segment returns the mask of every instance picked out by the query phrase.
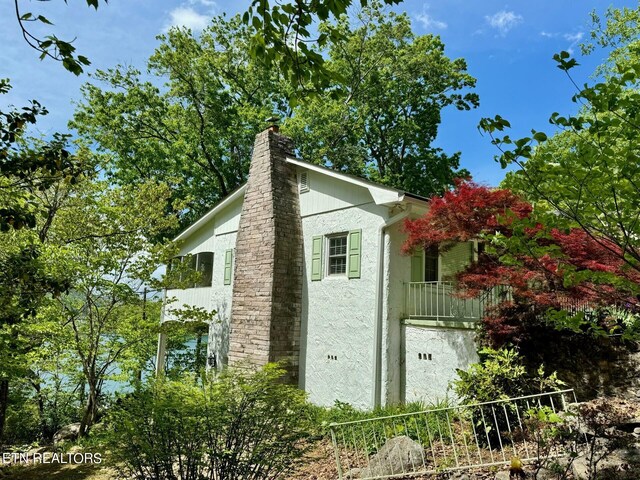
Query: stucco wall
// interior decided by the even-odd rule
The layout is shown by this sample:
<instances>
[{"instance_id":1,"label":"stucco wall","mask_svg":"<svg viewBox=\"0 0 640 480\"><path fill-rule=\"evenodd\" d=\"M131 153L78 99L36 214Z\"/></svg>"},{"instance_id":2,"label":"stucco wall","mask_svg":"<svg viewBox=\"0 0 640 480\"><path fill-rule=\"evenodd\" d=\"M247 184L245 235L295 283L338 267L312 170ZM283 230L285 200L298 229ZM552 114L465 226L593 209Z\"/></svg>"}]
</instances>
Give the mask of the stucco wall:
<instances>
[{"instance_id":1,"label":"stucco wall","mask_svg":"<svg viewBox=\"0 0 640 480\"><path fill-rule=\"evenodd\" d=\"M450 382L456 378L456 369L466 369L470 364L478 361L475 342L475 330L420 327L405 325L404 330L405 372L405 402L419 401L434 403L447 397L454 398L453 394L449 389Z\"/></svg>"},{"instance_id":2,"label":"stucco wall","mask_svg":"<svg viewBox=\"0 0 640 480\"><path fill-rule=\"evenodd\" d=\"M383 404L394 404L402 401L402 370L404 366L404 360L402 356L402 334L401 323L404 311L404 284L410 281L411 269L411 256L401 255L401 248L407 235L402 230L403 221L389 228L386 236L385 263L385 271L386 283L389 287L388 293L385 297L383 327L383 360L381 393Z\"/></svg>"},{"instance_id":3,"label":"stucco wall","mask_svg":"<svg viewBox=\"0 0 640 480\"><path fill-rule=\"evenodd\" d=\"M236 237L242 200L238 199L223 210L185 240L182 244L179 254L183 255L209 251L214 253L212 277L212 287L181 289L171 289L166 292L166 298L175 300L165 308L164 321L171 321L176 319L172 312L173 308L180 308L184 305L198 306L218 313L209 329L209 355L215 353L218 366L226 365L228 360L228 344L232 289L232 285L224 285L224 257L226 250L235 248Z\"/></svg>"},{"instance_id":4,"label":"stucco wall","mask_svg":"<svg viewBox=\"0 0 640 480\"><path fill-rule=\"evenodd\" d=\"M378 229L388 215L388 208L370 204L303 217L304 255L304 267L301 358L301 387L307 391L312 402L321 405L333 405L336 400L347 402L359 408L372 407L373 371L374 360L373 355L377 252L378 248ZM348 280L347 276L328 276L324 273L321 281L311 281L310 261L313 236L335 234L362 228L361 278ZM300 196L303 212L307 193ZM323 256L323 262L326 266L326 250Z\"/></svg>"},{"instance_id":5,"label":"stucco wall","mask_svg":"<svg viewBox=\"0 0 640 480\"><path fill-rule=\"evenodd\" d=\"M210 303L211 309L215 310L217 314L210 328L209 341L209 355L214 354L216 355L218 366L223 366L228 364L228 358L232 289L233 283L233 277L231 285L224 285L224 257L226 250L235 248L236 236L237 232L234 231L216 235L215 240L216 251L214 254L213 277L212 286L210 289ZM235 263L235 254L232 261Z\"/></svg>"}]
</instances>

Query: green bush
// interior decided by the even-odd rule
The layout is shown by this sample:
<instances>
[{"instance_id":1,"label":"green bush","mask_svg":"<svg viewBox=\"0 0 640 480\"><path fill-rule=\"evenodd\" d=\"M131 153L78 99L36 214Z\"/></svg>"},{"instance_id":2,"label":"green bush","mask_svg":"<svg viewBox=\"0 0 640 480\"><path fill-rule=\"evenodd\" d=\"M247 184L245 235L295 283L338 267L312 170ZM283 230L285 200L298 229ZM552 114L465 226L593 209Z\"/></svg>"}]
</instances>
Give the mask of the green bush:
<instances>
[{"instance_id":1,"label":"green bush","mask_svg":"<svg viewBox=\"0 0 640 480\"><path fill-rule=\"evenodd\" d=\"M37 405L27 397L22 404L11 403L7 409L7 413L6 422L4 430L4 438L0 440L0 447L3 441L8 445L29 444L40 441L40 424Z\"/></svg>"},{"instance_id":2,"label":"green bush","mask_svg":"<svg viewBox=\"0 0 640 480\"><path fill-rule=\"evenodd\" d=\"M486 347L479 352L480 362L471 365L467 371L457 370L459 378L452 383L454 391L463 403L467 404L498 400L540 393L559 389L564 383L558 379L555 372L547 376L542 365L534 371L530 371L525 365L523 359L516 349L503 348L496 350Z\"/></svg>"},{"instance_id":3,"label":"green bush","mask_svg":"<svg viewBox=\"0 0 640 480\"><path fill-rule=\"evenodd\" d=\"M457 370L459 379L453 382L453 389L463 404L472 404L502 400L558 390L565 383L558 379L555 373L547 376L542 364L534 371L530 371L525 365L524 360L515 349L504 348L497 350L486 348L479 352L481 362L471 365L467 371ZM507 403L503 409L494 409L492 405L486 405L474 408L470 411L471 421L475 423L479 436L480 441L494 447L509 441L503 434L509 429L508 425L517 425L518 421L517 413L513 404Z\"/></svg>"},{"instance_id":4,"label":"green bush","mask_svg":"<svg viewBox=\"0 0 640 480\"><path fill-rule=\"evenodd\" d=\"M308 447L307 439L311 428L309 411L304 392L280 381L285 371L271 364L258 372L228 369L216 378L209 379L203 386L197 386L194 380L173 381L160 379L121 400L110 412L104 440L114 465L126 478L162 480L166 479L197 480L201 478L262 480L275 479L289 472Z\"/></svg>"}]
</instances>

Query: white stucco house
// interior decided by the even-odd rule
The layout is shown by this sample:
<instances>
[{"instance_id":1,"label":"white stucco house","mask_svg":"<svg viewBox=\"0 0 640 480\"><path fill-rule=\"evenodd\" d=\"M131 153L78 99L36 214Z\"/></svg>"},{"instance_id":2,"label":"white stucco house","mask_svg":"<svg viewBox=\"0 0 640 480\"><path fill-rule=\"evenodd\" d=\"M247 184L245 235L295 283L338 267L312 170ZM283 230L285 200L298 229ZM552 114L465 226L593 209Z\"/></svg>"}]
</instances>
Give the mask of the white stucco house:
<instances>
[{"instance_id":1,"label":"white stucco house","mask_svg":"<svg viewBox=\"0 0 640 480\"><path fill-rule=\"evenodd\" d=\"M451 394L447 389L458 368L465 368L476 360L475 328L481 315L481 301L460 299L450 296L452 277L477 254L474 242L458 244L444 252L416 252L412 257L401 254L404 219L417 217L427 212L427 199L312 164L293 157L289 140L273 131L265 131L257 137L248 181L177 237L182 246L180 255L190 259L202 273L202 281L192 288L167 290L166 297L178 300L164 308L163 321L172 321L172 306L187 304L217 311L216 321L210 327L208 351L217 368L245 360L257 364L283 359L291 364L291 379L307 392L312 403L330 406L337 400L362 408L406 401L434 401ZM163 342L161 338L159 356L163 355Z\"/></svg>"}]
</instances>

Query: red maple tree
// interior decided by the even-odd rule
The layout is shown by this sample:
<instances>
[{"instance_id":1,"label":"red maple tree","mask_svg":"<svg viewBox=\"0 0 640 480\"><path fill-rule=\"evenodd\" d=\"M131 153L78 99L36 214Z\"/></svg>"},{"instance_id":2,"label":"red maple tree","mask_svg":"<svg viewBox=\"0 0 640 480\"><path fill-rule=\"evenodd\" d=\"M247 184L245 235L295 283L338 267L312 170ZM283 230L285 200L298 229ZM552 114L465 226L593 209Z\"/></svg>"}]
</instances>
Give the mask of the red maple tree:
<instances>
[{"instance_id":1,"label":"red maple tree","mask_svg":"<svg viewBox=\"0 0 640 480\"><path fill-rule=\"evenodd\" d=\"M507 189L495 189L462 180L458 182L454 189L430 200L429 211L423 217L404 222L408 237L403 247L405 254L419 247L427 248L436 245L444 251L453 243L474 240L487 243L487 248L480 252L477 260L457 275L457 295L469 298L492 294L492 306L486 310L483 321L488 340L497 346L507 343L520 343L530 336L532 326L538 328L545 323L544 313L551 309L575 314L579 311L595 312L599 307L619 306L636 312L640 306L637 294L640 283L640 272L627 264L618 246L603 239L595 239L578 227L563 230L546 225L536 220L532 205ZM602 329L602 318L591 315L591 326Z\"/></svg>"}]
</instances>

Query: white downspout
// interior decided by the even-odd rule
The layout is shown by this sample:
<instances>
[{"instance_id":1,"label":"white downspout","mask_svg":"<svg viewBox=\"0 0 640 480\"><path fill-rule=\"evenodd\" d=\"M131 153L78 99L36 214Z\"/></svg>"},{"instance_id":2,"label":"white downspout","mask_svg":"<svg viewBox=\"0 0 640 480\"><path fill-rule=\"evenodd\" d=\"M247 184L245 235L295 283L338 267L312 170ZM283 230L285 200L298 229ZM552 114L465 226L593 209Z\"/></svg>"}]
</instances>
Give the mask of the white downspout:
<instances>
[{"instance_id":1,"label":"white downspout","mask_svg":"<svg viewBox=\"0 0 640 480\"><path fill-rule=\"evenodd\" d=\"M411 208L410 204L404 211L392 217L379 227L378 231L379 235L379 245L377 261L376 296L374 338L374 344L373 403L374 408L380 406L381 402L382 337L383 315L384 272L385 244L385 232L387 228L401 220L405 219L410 214Z\"/></svg>"}]
</instances>

